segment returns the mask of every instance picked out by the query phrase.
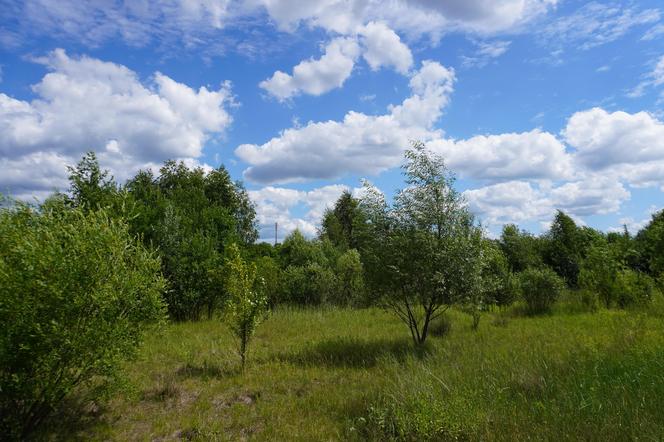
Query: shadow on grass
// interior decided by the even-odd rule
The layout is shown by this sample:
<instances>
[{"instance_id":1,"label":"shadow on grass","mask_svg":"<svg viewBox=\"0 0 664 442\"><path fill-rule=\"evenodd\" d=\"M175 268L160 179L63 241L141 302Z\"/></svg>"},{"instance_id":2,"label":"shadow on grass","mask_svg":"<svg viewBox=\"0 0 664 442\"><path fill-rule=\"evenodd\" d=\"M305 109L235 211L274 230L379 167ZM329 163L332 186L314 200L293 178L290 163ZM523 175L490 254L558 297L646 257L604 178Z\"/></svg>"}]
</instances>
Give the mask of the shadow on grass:
<instances>
[{"instance_id":1,"label":"shadow on grass","mask_svg":"<svg viewBox=\"0 0 664 442\"><path fill-rule=\"evenodd\" d=\"M237 374L241 373L240 367L238 366L229 367L204 361L202 364L197 364L187 363L179 367L175 372L176 377L181 379L188 378L199 378L203 379L218 378L237 375Z\"/></svg>"},{"instance_id":2,"label":"shadow on grass","mask_svg":"<svg viewBox=\"0 0 664 442\"><path fill-rule=\"evenodd\" d=\"M430 351L428 346L415 348L411 340L406 339L392 340L381 339L377 340L362 340L355 338L343 338L339 337L318 342L307 347L298 353L290 354L280 354L275 359L296 364L334 367L355 367L360 368L373 367L383 358L392 358L401 362L410 356L421 358L425 357Z\"/></svg>"},{"instance_id":3,"label":"shadow on grass","mask_svg":"<svg viewBox=\"0 0 664 442\"><path fill-rule=\"evenodd\" d=\"M66 400L51 417L44 422L43 428L31 436L31 440L68 441L88 441L94 428L106 425L112 425L105 412L106 410L105 405L101 405L95 402L87 401L75 397Z\"/></svg>"}]
</instances>

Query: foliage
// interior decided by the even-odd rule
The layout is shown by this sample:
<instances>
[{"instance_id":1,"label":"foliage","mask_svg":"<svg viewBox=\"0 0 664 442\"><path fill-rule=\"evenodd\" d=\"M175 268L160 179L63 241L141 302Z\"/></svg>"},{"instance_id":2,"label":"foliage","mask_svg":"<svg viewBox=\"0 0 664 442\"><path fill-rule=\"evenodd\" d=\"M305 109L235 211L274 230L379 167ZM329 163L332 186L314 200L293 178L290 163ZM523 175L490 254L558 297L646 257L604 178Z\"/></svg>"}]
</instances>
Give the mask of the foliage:
<instances>
[{"instance_id":1,"label":"foliage","mask_svg":"<svg viewBox=\"0 0 664 442\"><path fill-rule=\"evenodd\" d=\"M585 227L579 228L571 217L559 210L554 217L550 230L544 238L545 242L543 254L544 262L559 274L570 287L578 288L578 280L581 263L586 256L588 251L594 244L603 243L605 239L601 233L591 228Z\"/></svg>"},{"instance_id":2,"label":"foliage","mask_svg":"<svg viewBox=\"0 0 664 442\"><path fill-rule=\"evenodd\" d=\"M652 215L650 222L638 233L635 239L637 247L640 252L640 256L644 270L648 271L652 276L656 277L660 275L664 275L664 210L660 210Z\"/></svg>"},{"instance_id":3,"label":"foliage","mask_svg":"<svg viewBox=\"0 0 664 442\"><path fill-rule=\"evenodd\" d=\"M442 158L429 154L422 143L414 143L412 148L406 152L406 164L403 166L407 187L396 194L394 206L388 207L380 193L374 188L366 187L362 207L368 217L371 241L362 252L371 289L380 297L380 302L394 311L397 316L408 325L414 344L421 345L426 341L430 322L452 305L471 295L477 290L480 269L482 234L480 229L473 224L473 219L461 195L453 189L454 178L445 166Z\"/></svg>"},{"instance_id":4,"label":"foliage","mask_svg":"<svg viewBox=\"0 0 664 442\"><path fill-rule=\"evenodd\" d=\"M588 292L592 292L597 294L607 308L611 307L617 300L617 279L622 266L612 249L608 243L599 243L589 249L586 259L582 263L579 275L579 285Z\"/></svg>"},{"instance_id":5,"label":"foliage","mask_svg":"<svg viewBox=\"0 0 664 442\"><path fill-rule=\"evenodd\" d=\"M120 362L135 351L146 325L164 319L164 306L161 296L165 283L160 274L159 259L132 239L124 222L115 219L104 211L85 211L54 205L44 207L41 212L20 204L11 210L3 209L0 216L0 432L9 438L25 438L74 390L93 381L102 381L115 373Z\"/></svg>"},{"instance_id":6,"label":"foliage","mask_svg":"<svg viewBox=\"0 0 664 442\"><path fill-rule=\"evenodd\" d=\"M529 314L541 314L549 311L560 295L564 287L564 282L555 272L548 268L529 268L519 274L521 290Z\"/></svg>"},{"instance_id":7,"label":"foliage","mask_svg":"<svg viewBox=\"0 0 664 442\"><path fill-rule=\"evenodd\" d=\"M622 269L617 275L615 285L616 301L618 306L622 308L634 305L643 305L650 302L656 289L656 285L654 280L646 274L629 269Z\"/></svg>"},{"instance_id":8,"label":"foliage","mask_svg":"<svg viewBox=\"0 0 664 442\"><path fill-rule=\"evenodd\" d=\"M487 303L503 307L511 305L517 298L519 294L518 280L510 270L509 263L501 248L492 241L485 241L483 249L483 266L482 271L483 289Z\"/></svg>"},{"instance_id":9,"label":"foliage","mask_svg":"<svg viewBox=\"0 0 664 442\"><path fill-rule=\"evenodd\" d=\"M276 260L269 256L261 256L254 261L257 268L257 278L264 280L264 289L270 306L273 306L283 301L283 286L284 282L283 277L283 273Z\"/></svg>"},{"instance_id":10,"label":"foliage","mask_svg":"<svg viewBox=\"0 0 664 442\"><path fill-rule=\"evenodd\" d=\"M247 246L257 238L254 208L240 182L234 183L223 166L207 173L201 168L190 169L181 162L167 161L156 178L149 172L141 171L126 184L126 191L135 204L135 215L130 220L132 231L141 237L145 243L157 249L162 256L164 273L170 284L167 299L171 318L178 320L197 320L205 310L209 318L215 309L222 305L224 300L223 280L219 279L217 270L220 265L227 245L234 242Z\"/></svg>"},{"instance_id":11,"label":"foliage","mask_svg":"<svg viewBox=\"0 0 664 442\"><path fill-rule=\"evenodd\" d=\"M238 341L238 351L241 358L242 370L245 367L249 344L257 326L263 318L267 308L267 299L263 287L264 281L257 277L255 264L245 262L241 256L239 248L235 243L228 248L228 258L226 259L227 275L226 288L228 292L228 297L224 311L224 319Z\"/></svg>"},{"instance_id":12,"label":"foliage","mask_svg":"<svg viewBox=\"0 0 664 442\"><path fill-rule=\"evenodd\" d=\"M517 273L522 271L530 267L538 267L542 265L542 260L540 252L540 245L537 238L525 231L519 230L517 226L513 224L506 224L503 228L499 243L501 249L506 258L511 271Z\"/></svg>"},{"instance_id":13,"label":"foliage","mask_svg":"<svg viewBox=\"0 0 664 442\"><path fill-rule=\"evenodd\" d=\"M354 249L348 250L337 259L336 264L335 274L337 282L337 294L332 302L338 305L360 305L364 303L364 289L363 268L359 252Z\"/></svg>"},{"instance_id":14,"label":"foliage","mask_svg":"<svg viewBox=\"0 0 664 442\"><path fill-rule=\"evenodd\" d=\"M360 249L362 244L366 237L367 232L366 225L366 218L360 207L359 200L353 197L350 192L344 191L335 204L332 210L328 209L324 214L321 223L321 238L327 238L337 247L342 250L353 249Z\"/></svg>"},{"instance_id":15,"label":"foliage","mask_svg":"<svg viewBox=\"0 0 664 442\"><path fill-rule=\"evenodd\" d=\"M96 210L100 208L112 206L119 192L118 187L113 178L109 176L109 172L100 168L98 161L94 152L91 151L86 153L78 164L74 167L69 166L70 195L69 202L75 207L80 207L89 210Z\"/></svg>"}]
</instances>

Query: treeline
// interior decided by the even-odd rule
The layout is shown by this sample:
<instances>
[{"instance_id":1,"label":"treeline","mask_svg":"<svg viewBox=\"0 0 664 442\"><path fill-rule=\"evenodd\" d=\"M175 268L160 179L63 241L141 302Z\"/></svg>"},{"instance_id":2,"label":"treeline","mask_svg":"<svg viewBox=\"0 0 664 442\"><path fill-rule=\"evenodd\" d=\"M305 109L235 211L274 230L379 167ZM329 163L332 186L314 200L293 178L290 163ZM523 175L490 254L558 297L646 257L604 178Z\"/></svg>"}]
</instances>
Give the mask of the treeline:
<instances>
[{"instance_id":1,"label":"treeline","mask_svg":"<svg viewBox=\"0 0 664 442\"><path fill-rule=\"evenodd\" d=\"M145 329L168 318L177 321L221 317L237 337L243 367L250 338L265 308L286 304L306 306L337 305L356 307L379 305L389 309L406 324L415 345L424 344L434 321L453 305L470 315L472 327L477 328L483 312L515 304L527 314L546 313L563 294L583 309L645 307L661 292L664 281L664 210L654 214L650 222L634 236L628 232L608 233L577 225L571 217L558 210L548 231L536 237L512 225L505 226L500 237L492 240L470 212L442 158L432 155L417 143L407 150L403 170L406 186L389 202L378 189L366 183L360 199L345 191L324 214L317 238L307 238L295 230L280 244L257 243L256 213L243 184L232 179L224 166L210 172L168 160L156 175L144 170L121 186L101 168L92 152L70 169L70 191L53 195L37 207L10 200L0 211L0 420L0 431L9 438L25 438L72 392L90 391L114 376L119 362L135 350Z\"/></svg>"}]
</instances>

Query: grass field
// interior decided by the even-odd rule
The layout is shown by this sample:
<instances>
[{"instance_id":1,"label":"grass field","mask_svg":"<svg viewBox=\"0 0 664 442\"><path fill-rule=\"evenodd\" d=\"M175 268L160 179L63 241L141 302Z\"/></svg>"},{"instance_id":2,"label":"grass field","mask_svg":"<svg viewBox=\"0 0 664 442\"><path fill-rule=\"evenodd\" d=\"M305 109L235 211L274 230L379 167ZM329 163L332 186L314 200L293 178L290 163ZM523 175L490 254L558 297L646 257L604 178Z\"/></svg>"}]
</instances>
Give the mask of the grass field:
<instances>
[{"instance_id":1,"label":"grass field","mask_svg":"<svg viewBox=\"0 0 664 442\"><path fill-rule=\"evenodd\" d=\"M342 309L306 310L278 309L258 328L245 373L241 373L230 335L220 321L172 324L149 336L136 360L127 365L128 382L101 407L89 407L74 430L64 419L52 437L65 439L100 440L390 440L660 440L664 435L664 323L661 318L634 312L567 313L561 310L550 316L532 318L493 314L484 315L478 331L470 330L470 317L455 311L448 312L448 330L441 325L424 350L414 351L406 327L387 312L377 309L356 310Z\"/></svg>"}]
</instances>

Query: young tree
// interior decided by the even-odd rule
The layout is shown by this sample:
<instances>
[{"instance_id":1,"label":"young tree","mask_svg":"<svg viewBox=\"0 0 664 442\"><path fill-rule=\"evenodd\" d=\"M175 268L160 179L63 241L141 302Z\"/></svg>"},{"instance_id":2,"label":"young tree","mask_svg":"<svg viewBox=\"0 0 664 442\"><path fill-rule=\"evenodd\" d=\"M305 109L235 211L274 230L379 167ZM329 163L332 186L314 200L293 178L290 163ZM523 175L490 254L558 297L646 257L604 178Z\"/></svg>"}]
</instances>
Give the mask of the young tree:
<instances>
[{"instance_id":1,"label":"young tree","mask_svg":"<svg viewBox=\"0 0 664 442\"><path fill-rule=\"evenodd\" d=\"M366 187L361 206L368 217L368 226L371 230L371 240L363 251L370 286L384 304L391 309L408 327L415 345L421 345L426 341L430 323L450 306L466 297L476 289L480 266L482 234L480 228L476 226L463 198L453 187L454 177L445 166L442 158L428 153L422 143L415 143L405 154L407 164L403 166L407 187L397 193L394 203L390 208L376 188Z\"/></svg>"},{"instance_id":2,"label":"young tree","mask_svg":"<svg viewBox=\"0 0 664 442\"><path fill-rule=\"evenodd\" d=\"M257 278L256 266L252 263L246 263L240 254L240 250L236 244L232 244L228 249L228 257L226 261L226 267L227 274L226 289L228 293L228 297L224 312L224 318L233 333L238 340L238 351L241 359L242 371L245 367L249 344L257 326L263 318L267 308L267 297L263 288L263 281Z\"/></svg>"}]
</instances>

